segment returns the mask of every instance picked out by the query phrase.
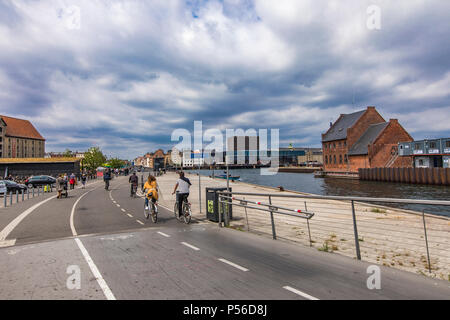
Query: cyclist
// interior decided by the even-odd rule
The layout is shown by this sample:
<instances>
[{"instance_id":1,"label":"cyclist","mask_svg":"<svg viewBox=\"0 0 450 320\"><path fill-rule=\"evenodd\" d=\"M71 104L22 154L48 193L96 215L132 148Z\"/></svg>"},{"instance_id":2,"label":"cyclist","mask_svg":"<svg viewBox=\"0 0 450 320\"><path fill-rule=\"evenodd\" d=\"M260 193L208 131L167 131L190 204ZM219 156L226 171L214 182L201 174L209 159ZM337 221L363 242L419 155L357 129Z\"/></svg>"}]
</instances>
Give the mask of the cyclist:
<instances>
[{"instance_id":1,"label":"cyclist","mask_svg":"<svg viewBox=\"0 0 450 320\"><path fill-rule=\"evenodd\" d=\"M177 216L181 217L182 215L182 204L186 198L186 202L189 195L189 189L191 185L191 183L188 178L184 177L184 172L180 171L179 174L180 178L177 181L173 191L172 195L176 193L177 189L180 191L177 194L178 207L179 215Z\"/></svg>"},{"instance_id":2,"label":"cyclist","mask_svg":"<svg viewBox=\"0 0 450 320\"><path fill-rule=\"evenodd\" d=\"M111 179L111 173L109 169L107 169L104 174L104 175L105 189L108 190L109 188L109 183Z\"/></svg>"},{"instance_id":3,"label":"cyclist","mask_svg":"<svg viewBox=\"0 0 450 320\"><path fill-rule=\"evenodd\" d=\"M136 172L132 172L134 173L129 177L129 181L131 184L131 192L130 196L133 196L137 189L138 183L138 175L137 177Z\"/></svg>"},{"instance_id":4,"label":"cyclist","mask_svg":"<svg viewBox=\"0 0 450 320\"><path fill-rule=\"evenodd\" d=\"M156 178L154 176L150 175L149 174L147 182L145 183L143 188L146 195L145 198L145 209L148 210L149 208L149 198L151 198L153 203L155 204L155 209L157 213L157 208L156 203L158 199L158 195Z\"/></svg>"}]
</instances>

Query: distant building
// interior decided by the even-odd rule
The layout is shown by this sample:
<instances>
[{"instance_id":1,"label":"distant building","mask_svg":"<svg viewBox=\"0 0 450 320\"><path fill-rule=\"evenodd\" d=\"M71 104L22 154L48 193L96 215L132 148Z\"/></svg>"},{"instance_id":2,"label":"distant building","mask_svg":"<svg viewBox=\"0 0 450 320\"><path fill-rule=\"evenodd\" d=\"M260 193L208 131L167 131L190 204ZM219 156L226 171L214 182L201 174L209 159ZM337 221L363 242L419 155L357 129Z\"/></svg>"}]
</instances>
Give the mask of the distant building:
<instances>
[{"instance_id":1,"label":"distant building","mask_svg":"<svg viewBox=\"0 0 450 320\"><path fill-rule=\"evenodd\" d=\"M32 124L30 121L0 115L0 158L44 158L45 152L45 140Z\"/></svg>"},{"instance_id":2,"label":"distant building","mask_svg":"<svg viewBox=\"0 0 450 320\"><path fill-rule=\"evenodd\" d=\"M305 150L305 154L303 155L298 156L297 159L298 165L316 165L320 166L323 165L323 152L321 148L306 148Z\"/></svg>"},{"instance_id":3,"label":"distant building","mask_svg":"<svg viewBox=\"0 0 450 320\"><path fill-rule=\"evenodd\" d=\"M450 168L450 138L442 138L440 139L432 139L408 142L400 142L398 145L398 153L401 158L412 158L413 160L414 167L419 168L433 168L437 167Z\"/></svg>"},{"instance_id":4,"label":"distant building","mask_svg":"<svg viewBox=\"0 0 450 320\"><path fill-rule=\"evenodd\" d=\"M349 114L341 114L334 124L332 124L327 132L322 135L324 171L357 172L359 168L389 167L407 167L412 165L406 159L400 158L399 159L397 149L399 141L413 141L413 139L403 127L399 123L397 119L392 119L386 122L380 114L376 111L375 107L367 107L367 109Z\"/></svg>"}]
</instances>

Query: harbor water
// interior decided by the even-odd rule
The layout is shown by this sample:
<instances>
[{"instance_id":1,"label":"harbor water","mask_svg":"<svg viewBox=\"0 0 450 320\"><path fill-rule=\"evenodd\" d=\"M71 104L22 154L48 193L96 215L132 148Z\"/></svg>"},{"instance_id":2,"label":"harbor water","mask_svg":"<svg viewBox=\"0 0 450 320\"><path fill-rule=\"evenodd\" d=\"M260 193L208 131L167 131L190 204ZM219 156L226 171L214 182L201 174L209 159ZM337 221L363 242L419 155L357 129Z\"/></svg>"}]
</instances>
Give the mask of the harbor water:
<instances>
[{"instance_id":1,"label":"harbor water","mask_svg":"<svg viewBox=\"0 0 450 320\"><path fill-rule=\"evenodd\" d=\"M369 197L382 198L418 199L437 200L450 200L450 189L448 186L426 185L419 185L387 182L365 181L354 179L324 178L315 178L313 174L309 173L283 173L279 172L274 175L260 175L260 169L235 169L229 171L232 176L240 176L240 181L264 186L275 187L281 186L286 190L290 190L320 195ZM379 203L383 205L419 211L425 210L426 213L442 215L450 217L450 207L442 206L419 205L405 204ZM212 176L212 170L200 170L201 175ZM224 170L215 170L215 176L224 174Z\"/></svg>"}]
</instances>

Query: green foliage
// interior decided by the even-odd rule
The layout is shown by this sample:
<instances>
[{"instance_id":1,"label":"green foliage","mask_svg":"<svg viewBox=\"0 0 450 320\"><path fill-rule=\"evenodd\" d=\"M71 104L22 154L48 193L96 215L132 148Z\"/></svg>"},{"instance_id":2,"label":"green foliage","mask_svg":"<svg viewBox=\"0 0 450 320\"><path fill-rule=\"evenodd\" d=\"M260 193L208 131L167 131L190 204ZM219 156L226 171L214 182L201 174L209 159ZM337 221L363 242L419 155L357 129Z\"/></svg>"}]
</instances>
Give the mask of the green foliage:
<instances>
[{"instance_id":1,"label":"green foliage","mask_svg":"<svg viewBox=\"0 0 450 320\"><path fill-rule=\"evenodd\" d=\"M108 160L108 164L114 169L123 167L125 165L125 161L121 160L117 158L110 158L112 159Z\"/></svg>"},{"instance_id":2,"label":"green foliage","mask_svg":"<svg viewBox=\"0 0 450 320\"><path fill-rule=\"evenodd\" d=\"M66 157L72 157L73 155L72 151L68 149L67 149L63 152L63 156Z\"/></svg>"},{"instance_id":3,"label":"green foliage","mask_svg":"<svg viewBox=\"0 0 450 320\"><path fill-rule=\"evenodd\" d=\"M84 167L88 169L89 170L94 170L98 167L102 165L106 160L106 158L103 154L99 147L92 147L88 149L88 150L85 154L83 162Z\"/></svg>"}]
</instances>

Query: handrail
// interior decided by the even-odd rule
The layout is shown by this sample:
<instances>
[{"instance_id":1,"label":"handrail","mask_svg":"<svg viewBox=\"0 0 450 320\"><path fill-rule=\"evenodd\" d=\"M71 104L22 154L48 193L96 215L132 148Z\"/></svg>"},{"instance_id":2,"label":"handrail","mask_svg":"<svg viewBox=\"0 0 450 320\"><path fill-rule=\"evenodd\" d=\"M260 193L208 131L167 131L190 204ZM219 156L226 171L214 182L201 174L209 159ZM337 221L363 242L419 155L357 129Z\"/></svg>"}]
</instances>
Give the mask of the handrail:
<instances>
[{"instance_id":1,"label":"handrail","mask_svg":"<svg viewBox=\"0 0 450 320\"><path fill-rule=\"evenodd\" d=\"M220 191L219 194L230 195L260 196L266 196L282 198L301 198L312 199L335 200L357 201L362 202L376 202L399 203L412 204L433 205L437 205L450 206L450 201L442 200L435 200L413 199L387 198L360 197L342 196L334 196L312 195L297 195L275 194L256 193L234 192Z\"/></svg>"}]
</instances>

